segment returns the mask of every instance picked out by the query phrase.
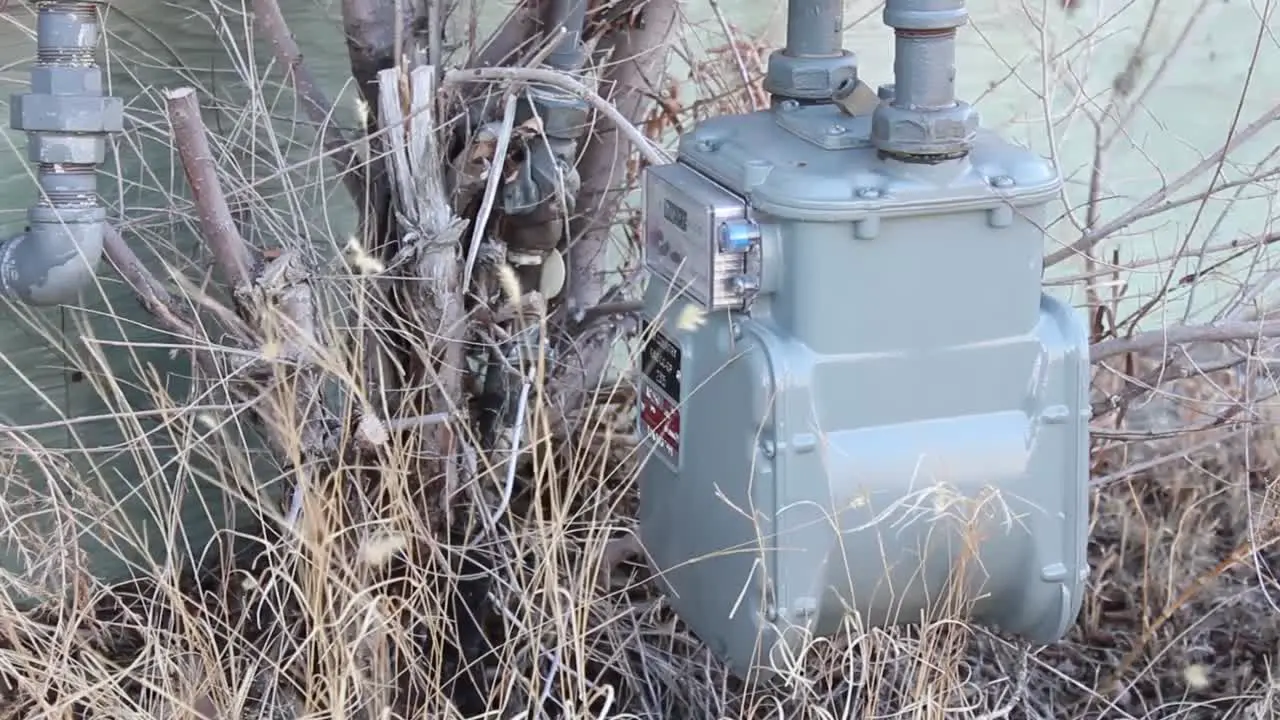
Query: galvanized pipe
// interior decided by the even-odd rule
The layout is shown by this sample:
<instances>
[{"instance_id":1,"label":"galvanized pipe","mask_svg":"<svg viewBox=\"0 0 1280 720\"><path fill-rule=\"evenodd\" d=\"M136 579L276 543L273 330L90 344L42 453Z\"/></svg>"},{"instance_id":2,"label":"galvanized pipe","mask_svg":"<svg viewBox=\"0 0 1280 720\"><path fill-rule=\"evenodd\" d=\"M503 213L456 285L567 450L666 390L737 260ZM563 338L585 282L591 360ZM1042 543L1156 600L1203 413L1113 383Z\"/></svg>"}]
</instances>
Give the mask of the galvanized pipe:
<instances>
[{"instance_id":1,"label":"galvanized pipe","mask_svg":"<svg viewBox=\"0 0 1280 720\"><path fill-rule=\"evenodd\" d=\"M846 93L855 87L857 82L857 62L854 54L843 49L843 0L789 0L787 12L786 45L770 55L764 85L776 104L786 100L817 104L829 104L839 94Z\"/></svg>"},{"instance_id":2,"label":"galvanized pipe","mask_svg":"<svg viewBox=\"0 0 1280 720\"><path fill-rule=\"evenodd\" d=\"M818 57L836 57L842 55L843 13L843 0L791 0L788 4L785 54L793 58Z\"/></svg>"},{"instance_id":3,"label":"galvanized pipe","mask_svg":"<svg viewBox=\"0 0 1280 720\"><path fill-rule=\"evenodd\" d=\"M968 20L963 0L886 0L884 22L895 30L894 84L895 90L893 104L902 108L926 110L949 108L956 104L955 80L956 76L956 30Z\"/></svg>"},{"instance_id":4,"label":"galvanized pipe","mask_svg":"<svg viewBox=\"0 0 1280 720\"><path fill-rule=\"evenodd\" d=\"M929 110L948 108L954 105L956 100L955 81L955 28L946 31L925 31L898 29L895 34L895 101L898 105L914 109Z\"/></svg>"},{"instance_id":5,"label":"galvanized pipe","mask_svg":"<svg viewBox=\"0 0 1280 720\"><path fill-rule=\"evenodd\" d=\"M576 72L581 69L585 59L582 44L582 35L585 27L587 0L553 0L550 4L550 16L547 24L548 30L553 31L558 28L564 28L564 34L557 42L554 49L547 55L546 64L555 69L568 72Z\"/></svg>"},{"instance_id":6,"label":"galvanized pipe","mask_svg":"<svg viewBox=\"0 0 1280 720\"><path fill-rule=\"evenodd\" d=\"M912 162L940 163L966 156L978 131L979 117L971 106L956 98L956 30L968 21L964 0L885 0L884 22L895 30L894 81L892 91L886 88L881 92L882 101L873 114L871 143L881 152L895 158Z\"/></svg>"},{"instance_id":7,"label":"galvanized pipe","mask_svg":"<svg viewBox=\"0 0 1280 720\"><path fill-rule=\"evenodd\" d=\"M11 98L11 128L28 133L28 159L35 164L40 197L28 212L28 229L0 245L0 293L33 305L53 305L71 302L92 281L101 258L106 211L98 199L96 170L106 160L106 137L123 129L123 105L119 98L104 96L102 71L95 59L100 37L100 1L48 0L37 4L37 61L31 70L31 91Z\"/></svg>"}]
</instances>

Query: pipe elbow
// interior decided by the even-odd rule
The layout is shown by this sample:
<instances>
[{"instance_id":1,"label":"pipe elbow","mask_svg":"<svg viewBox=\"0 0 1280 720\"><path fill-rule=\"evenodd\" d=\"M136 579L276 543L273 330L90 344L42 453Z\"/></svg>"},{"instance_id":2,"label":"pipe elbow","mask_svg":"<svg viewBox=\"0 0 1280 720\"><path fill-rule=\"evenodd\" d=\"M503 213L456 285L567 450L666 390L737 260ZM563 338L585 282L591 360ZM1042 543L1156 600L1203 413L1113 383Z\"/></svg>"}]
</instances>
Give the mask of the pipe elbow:
<instances>
[{"instance_id":1,"label":"pipe elbow","mask_svg":"<svg viewBox=\"0 0 1280 720\"><path fill-rule=\"evenodd\" d=\"M123 105L118 98L104 95L103 72L95 60L101 32L101 0L56 0L38 3L36 63L31 70L30 92L15 96L11 105L10 127L28 133L28 160L35 164L40 199L28 211L28 230L0 244L0 294L27 304L44 306L71 303L93 281L103 253L106 212L98 200L96 172L106 157L107 137L123 129Z\"/></svg>"},{"instance_id":2,"label":"pipe elbow","mask_svg":"<svg viewBox=\"0 0 1280 720\"><path fill-rule=\"evenodd\" d=\"M104 220L94 222L74 223L33 222L28 231L11 238L0 245L0 290L5 296L33 306L52 306L75 302L82 290L93 282L103 254Z\"/></svg>"}]
</instances>

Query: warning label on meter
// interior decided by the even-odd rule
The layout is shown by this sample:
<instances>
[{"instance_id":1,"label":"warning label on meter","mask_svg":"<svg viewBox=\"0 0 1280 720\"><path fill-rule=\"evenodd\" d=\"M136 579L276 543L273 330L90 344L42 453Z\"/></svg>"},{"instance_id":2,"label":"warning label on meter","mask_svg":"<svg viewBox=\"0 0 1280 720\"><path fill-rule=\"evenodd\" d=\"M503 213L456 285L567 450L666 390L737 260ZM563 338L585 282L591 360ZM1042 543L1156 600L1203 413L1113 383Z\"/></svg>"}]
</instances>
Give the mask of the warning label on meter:
<instances>
[{"instance_id":1,"label":"warning label on meter","mask_svg":"<svg viewBox=\"0 0 1280 720\"><path fill-rule=\"evenodd\" d=\"M641 420L649 440L667 453L672 461L678 461L680 429L680 414L676 404L646 384L642 387L641 412Z\"/></svg>"},{"instance_id":2,"label":"warning label on meter","mask_svg":"<svg viewBox=\"0 0 1280 720\"><path fill-rule=\"evenodd\" d=\"M641 353L641 363L645 381L641 383L640 412L641 425L647 438L674 463L678 462L680 446L680 413L678 402L681 396L681 351L679 345L658 331L655 327L648 333L649 337Z\"/></svg>"}]
</instances>

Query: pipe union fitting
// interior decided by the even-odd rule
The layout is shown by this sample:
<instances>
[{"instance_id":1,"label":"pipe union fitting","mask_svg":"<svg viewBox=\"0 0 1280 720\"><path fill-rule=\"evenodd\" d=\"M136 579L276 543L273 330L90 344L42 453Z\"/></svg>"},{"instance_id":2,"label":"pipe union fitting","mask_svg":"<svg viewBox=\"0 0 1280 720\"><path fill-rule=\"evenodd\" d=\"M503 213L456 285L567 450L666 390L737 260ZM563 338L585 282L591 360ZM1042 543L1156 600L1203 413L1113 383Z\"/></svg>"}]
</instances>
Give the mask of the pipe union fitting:
<instances>
[{"instance_id":1,"label":"pipe union fitting","mask_svg":"<svg viewBox=\"0 0 1280 720\"><path fill-rule=\"evenodd\" d=\"M763 88L772 95L803 100L827 101L844 91L851 91L858 79L856 55L844 50L840 55L828 57L807 56L799 58L790 56L780 50L770 54Z\"/></svg>"},{"instance_id":2,"label":"pipe union fitting","mask_svg":"<svg viewBox=\"0 0 1280 720\"><path fill-rule=\"evenodd\" d=\"M30 162L46 165L63 164L86 165L100 165L106 161L106 137L102 135L69 135L38 133L32 133L28 143L28 158Z\"/></svg>"},{"instance_id":3,"label":"pipe union fitting","mask_svg":"<svg viewBox=\"0 0 1280 720\"><path fill-rule=\"evenodd\" d=\"M880 151L895 155L924 157L957 155L967 152L973 141L980 123L979 113L967 103L958 102L951 108L923 111L899 107L888 101L882 101L873 114L871 138L874 146Z\"/></svg>"},{"instance_id":4,"label":"pipe union fitting","mask_svg":"<svg viewBox=\"0 0 1280 720\"><path fill-rule=\"evenodd\" d=\"M29 132L72 133L115 133L123 130L123 101L117 97L49 95L32 93L16 95L11 98L11 129Z\"/></svg>"},{"instance_id":5,"label":"pipe union fitting","mask_svg":"<svg viewBox=\"0 0 1280 720\"><path fill-rule=\"evenodd\" d=\"M590 117L590 108L586 102L575 96L567 93L530 87L527 91L527 102L519 105L517 109L516 122L522 123L536 116L541 120L543 132L549 137L570 140L579 138L585 133Z\"/></svg>"},{"instance_id":6,"label":"pipe union fitting","mask_svg":"<svg viewBox=\"0 0 1280 720\"><path fill-rule=\"evenodd\" d=\"M777 50L769 56L769 66L764 78L764 89L768 94L800 100L830 100L842 91L852 90L858 81L858 57L846 50L826 58L811 56L804 58L793 58L784 51Z\"/></svg>"},{"instance_id":7,"label":"pipe union fitting","mask_svg":"<svg viewBox=\"0 0 1280 720\"><path fill-rule=\"evenodd\" d=\"M77 96L104 96L102 72L98 66L71 66L37 65L30 70L32 95Z\"/></svg>"},{"instance_id":8,"label":"pipe union fitting","mask_svg":"<svg viewBox=\"0 0 1280 720\"><path fill-rule=\"evenodd\" d=\"M890 27L900 30L943 30L957 28L967 23L968 15L964 0L898 0L894 2L886 2L883 14L883 22Z\"/></svg>"}]
</instances>

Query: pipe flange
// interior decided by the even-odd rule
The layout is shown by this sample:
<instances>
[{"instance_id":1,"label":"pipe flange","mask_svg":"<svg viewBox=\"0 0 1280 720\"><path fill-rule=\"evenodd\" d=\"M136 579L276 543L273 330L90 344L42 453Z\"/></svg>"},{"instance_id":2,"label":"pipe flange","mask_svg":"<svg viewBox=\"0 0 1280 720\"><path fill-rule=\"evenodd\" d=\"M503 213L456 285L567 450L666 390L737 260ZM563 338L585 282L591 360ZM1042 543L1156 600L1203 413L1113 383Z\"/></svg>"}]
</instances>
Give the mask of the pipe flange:
<instances>
[{"instance_id":1,"label":"pipe flange","mask_svg":"<svg viewBox=\"0 0 1280 720\"><path fill-rule=\"evenodd\" d=\"M777 97L811 101L830 101L834 96L852 89L858 81L856 56L852 52L842 51L840 55L793 57L780 50L770 54L764 85L766 91Z\"/></svg>"},{"instance_id":2,"label":"pipe flange","mask_svg":"<svg viewBox=\"0 0 1280 720\"><path fill-rule=\"evenodd\" d=\"M900 107L885 99L873 113L871 137L873 145L882 152L906 158L944 158L966 154L971 146L980 124L979 112L967 103L958 101L950 108L924 110Z\"/></svg>"},{"instance_id":3,"label":"pipe flange","mask_svg":"<svg viewBox=\"0 0 1280 720\"><path fill-rule=\"evenodd\" d=\"M896 0L892 2L886 2L883 14L883 22L890 27L900 30L937 31L958 28L967 23L968 15L964 0Z\"/></svg>"}]
</instances>

